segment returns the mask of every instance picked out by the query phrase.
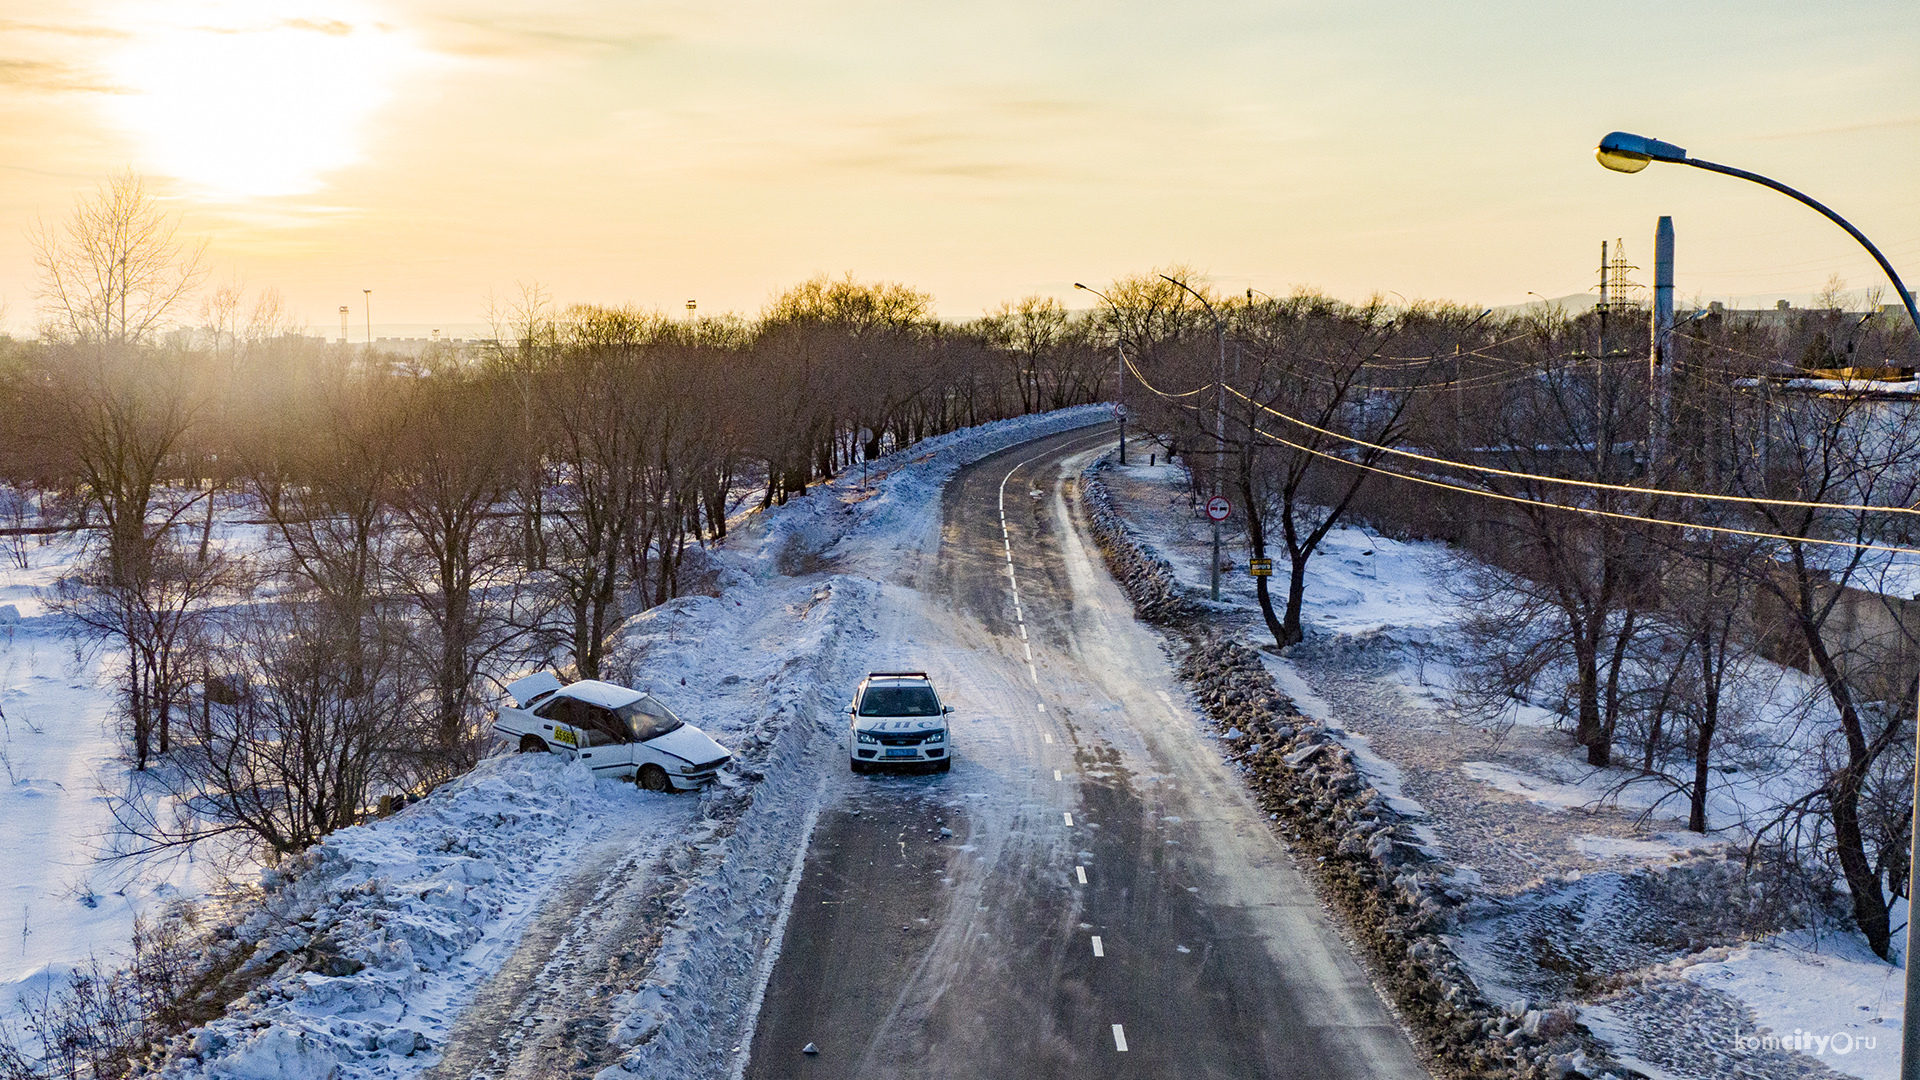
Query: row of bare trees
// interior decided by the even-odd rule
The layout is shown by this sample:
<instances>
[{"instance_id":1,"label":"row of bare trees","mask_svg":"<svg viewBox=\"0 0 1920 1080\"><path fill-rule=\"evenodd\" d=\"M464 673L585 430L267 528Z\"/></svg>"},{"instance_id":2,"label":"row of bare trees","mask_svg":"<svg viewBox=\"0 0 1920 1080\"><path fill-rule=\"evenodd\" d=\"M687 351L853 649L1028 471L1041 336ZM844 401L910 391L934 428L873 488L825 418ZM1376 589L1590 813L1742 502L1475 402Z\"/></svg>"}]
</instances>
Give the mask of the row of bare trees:
<instances>
[{"instance_id":1,"label":"row of bare trees","mask_svg":"<svg viewBox=\"0 0 1920 1080\"><path fill-rule=\"evenodd\" d=\"M1318 295L1219 297L1178 269L1117 283L1108 320L1131 358L1152 427L1185 455L1197 494L1226 493L1238 507L1249 555L1287 567L1288 592L1279 612L1260 578L1258 598L1277 646L1301 641L1309 561L1331 527L1357 509L1383 528L1453 539L1475 555L1449 572L1472 618L1465 697L1490 714L1542 698L1565 714L1587 763L1685 802L1690 829L1722 828L1843 884L1853 919L1877 953L1888 954L1890 900L1905 893L1919 626L1907 612L1899 549L1919 546L1911 507L1920 501L1920 419L1912 399L1806 367L1912 368L1920 354L1904 316L1844 314L1834 306L1765 321L1707 314L1683 325L1663 387L1652 381L1644 311L1505 316L1433 305L1344 304ZM1764 658L1803 672L1805 693L1753 689Z\"/></svg>"},{"instance_id":2,"label":"row of bare trees","mask_svg":"<svg viewBox=\"0 0 1920 1080\"><path fill-rule=\"evenodd\" d=\"M492 674L535 661L587 678L622 675L615 634L624 618L712 582L702 549L726 535L730 514L784 502L848 468L961 426L1086 401L1102 389L1099 327L1034 298L962 327L933 317L930 296L900 285L818 277L778 295L756 319L671 320L651 310L556 303L538 286L492 308L495 339L483 347L403 359L291 334L278 295L224 284L203 299L198 328L176 327L206 276L201 251L183 243L137 177L123 174L83 201L68 223L35 233L45 318L39 341L0 341L0 472L15 510L38 505L35 527L80 529L89 555L51 597L81 637L112 655L138 795L125 800L121 821L137 849L224 837L272 856L297 851L361 814L376 793L420 789L470 766L483 746Z\"/></svg>"}]
</instances>

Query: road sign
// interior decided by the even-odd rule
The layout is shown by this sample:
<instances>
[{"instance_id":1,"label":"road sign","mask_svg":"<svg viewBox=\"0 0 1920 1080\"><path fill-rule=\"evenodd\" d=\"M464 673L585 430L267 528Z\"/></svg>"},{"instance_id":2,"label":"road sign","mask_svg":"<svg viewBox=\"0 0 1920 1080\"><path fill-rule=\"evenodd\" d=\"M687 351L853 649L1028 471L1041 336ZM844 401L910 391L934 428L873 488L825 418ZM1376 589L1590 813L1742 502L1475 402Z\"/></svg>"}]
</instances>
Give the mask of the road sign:
<instances>
[{"instance_id":1,"label":"road sign","mask_svg":"<svg viewBox=\"0 0 1920 1080\"><path fill-rule=\"evenodd\" d=\"M1117 402L1113 407L1113 413L1116 418L1123 421L1127 416L1127 410L1125 405Z\"/></svg>"},{"instance_id":2,"label":"road sign","mask_svg":"<svg viewBox=\"0 0 1920 1080\"><path fill-rule=\"evenodd\" d=\"M1265 558L1250 559L1249 570L1252 577L1268 577L1272 575L1272 560Z\"/></svg>"},{"instance_id":3,"label":"road sign","mask_svg":"<svg viewBox=\"0 0 1920 1080\"><path fill-rule=\"evenodd\" d=\"M1231 504L1224 496L1214 496L1207 501L1206 508L1207 516L1215 522L1223 522L1231 515Z\"/></svg>"}]
</instances>

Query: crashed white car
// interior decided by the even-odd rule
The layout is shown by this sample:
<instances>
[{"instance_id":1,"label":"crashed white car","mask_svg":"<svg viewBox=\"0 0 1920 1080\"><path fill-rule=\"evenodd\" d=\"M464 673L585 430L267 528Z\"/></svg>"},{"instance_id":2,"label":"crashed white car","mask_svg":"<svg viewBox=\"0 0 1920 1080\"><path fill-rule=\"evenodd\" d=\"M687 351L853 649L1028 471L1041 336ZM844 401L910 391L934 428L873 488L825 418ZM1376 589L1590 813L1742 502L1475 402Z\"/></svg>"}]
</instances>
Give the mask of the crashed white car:
<instances>
[{"instance_id":1,"label":"crashed white car","mask_svg":"<svg viewBox=\"0 0 1920 1080\"><path fill-rule=\"evenodd\" d=\"M925 672L871 672L860 684L848 709L850 718L848 746L851 771L860 773L891 765L920 765L944 772L951 769L950 731L946 717L954 707L942 704Z\"/></svg>"},{"instance_id":2,"label":"crashed white car","mask_svg":"<svg viewBox=\"0 0 1920 1080\"><path fill-rule=\"evenodd\" d=\"M563 686L553 674L542 672L516 680L505 688L516 705L497 711L493 730L501 737L517 744L522 753L550 751L587 763L596 774L633 778L639 786L651 791L692 790L711 781L732 755L698 728L679 719L656 696L594 679Z\"/></svg>"}]
</instances>

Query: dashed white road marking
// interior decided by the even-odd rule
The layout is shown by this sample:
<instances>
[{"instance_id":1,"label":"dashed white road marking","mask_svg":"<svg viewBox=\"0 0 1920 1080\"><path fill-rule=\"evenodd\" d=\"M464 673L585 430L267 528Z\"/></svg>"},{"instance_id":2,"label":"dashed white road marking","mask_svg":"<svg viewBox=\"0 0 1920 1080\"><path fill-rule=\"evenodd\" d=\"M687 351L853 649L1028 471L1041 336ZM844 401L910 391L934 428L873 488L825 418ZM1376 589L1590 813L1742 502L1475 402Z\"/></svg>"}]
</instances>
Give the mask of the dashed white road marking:
<instances>
[{"instance_id":1,"label":"dashed white road marking","mask_svg":"<svg viewBox=\"0 0 1920 1080\"><path fill-rule=\"evenodd\" d=\"M1104 951L1101 936L1095 935L1091 937L1092 952L1094 957L1099 958L1104 958Z\"/></svg>"},{"instance_id":2,"label":"dashed white road marking","mask_svg":"<svg viewBox=\"0 0 1920 1080\"><path fill-rule=\"evenodd\" d=\"M1022 619L1019 626L1019 630L1021 638L1024 642L1028 640L1027 632Z\"/></svg>"},{"instance_id":3,"label":"dashed white road marking","mask_svg":"<svg viewBox=\"0 0 1920 1080\"><path fill-rule=\"evenodd\" d=\"M1128 1048L1124 1032L1123 1025L1117 1023L1112 1025L1112 1032L1117 1052L1127 1052Z\"/></svg>"},{"instance_id":4,"label":"dashed white road marking","mask_svg":"<svg viewBox=\"0 0 1920 1080\"><path fill-rule=\"evenodd\" d=\"M1055 769L1054 772L1054 778L1057 782L1063 779L1061 770Z\"/></svg>"},{"instance_id":5,"label":"dashed white road marking","mask_svg":"<svg viewBox=\"0 0 1920 1080\"><path fill-rule=\"evenodd\" d=\"M1167 691L1160 690L1155 692L1166 704L1171 705L1172 701L1171 697Z\"/></svg>"},{"instance_id":6,"label":"dashed white road marking","mask_svg":"<svg viewBox=\"0 0 1920 1080\"><path fill-rule=\"evenodd\" d=\"M1045 742L1048 744L1052 744L1053 740L1052 736L1049 732L1044 735Z\"/></svg>"},{"instance_id":7,"label":"dashed white road marking","mask_svg":"<svg viewBox=\"0 0 1920 1080\"><path fill-rule=\"evenodd\" d=\"M1078 883L1084 885L1088 883L1088 880L1084 866L1075 866Z\"/></svg>"},{"instance_id":8,"label":"dashed white road marking","mask_svg":"<svg viewBox=\"0 0 1920 1080\"><path fill-rule=\"evenodd\" d=\"M1029 663L1030 671L1030 678L1036 685L1038 681L1037 674L1037 670L1031 662Z\"/></svg>"},{"instance_id":9,"label":"dashed white road marking","mask_svg":"<svg viewBox=\"0 0 1920 1080\"><path fill-rule=\"evenodd\" d=\"M1070 827L1073 825L1073 818L1070 812L1063 812L1063 816L1065 824Z\"/></svg>"},{"instance_id":10,"label":"dashed white road marking","mask_svg":"<svg viewBox=\"0 0 1920 1080\"><path fill-rule=\"evenodd\" d=\"M1027 658L1030 663L1032 662L1032 652L1030 642L1023 642L1023 645Z\"/></svg>"},{"instance_id":11,"label":"dashed white road marking","mask_svg":"<svg viewBox=\"0 0 1920 1080\"><path fill-rule=\"evenodd\" d=\"M1044 713L1046 710L1044 703L1037 703L1037 707L1038 711Z\"/></svg>"}]
</instances>

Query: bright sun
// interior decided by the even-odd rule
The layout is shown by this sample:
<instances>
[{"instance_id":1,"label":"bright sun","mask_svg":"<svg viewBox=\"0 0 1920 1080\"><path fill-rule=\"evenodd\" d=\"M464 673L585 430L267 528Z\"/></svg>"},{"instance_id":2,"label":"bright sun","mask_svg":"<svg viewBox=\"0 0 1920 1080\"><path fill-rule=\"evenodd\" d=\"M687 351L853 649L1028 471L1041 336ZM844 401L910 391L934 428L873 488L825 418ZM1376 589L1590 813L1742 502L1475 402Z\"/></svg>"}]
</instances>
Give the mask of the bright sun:
<instances>
[{"instance_id":1,"label":"bright sun","mask_svg":"<svg viewBox=\"0 0 1920 1080\"><path fill-rule=\"evenodd\" d=\"M398 79L424 56L406 33L354 0L199 0L180 4L127 4L114 24L131 36L108 60L114 80L128 92L111 97L108 110L141 141L145 166L191 183L213 198L301 194L319 188L322 174L359 160L367 119L393 96Z\"/></svg>"}]
</instances>

